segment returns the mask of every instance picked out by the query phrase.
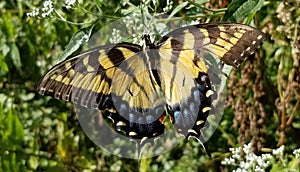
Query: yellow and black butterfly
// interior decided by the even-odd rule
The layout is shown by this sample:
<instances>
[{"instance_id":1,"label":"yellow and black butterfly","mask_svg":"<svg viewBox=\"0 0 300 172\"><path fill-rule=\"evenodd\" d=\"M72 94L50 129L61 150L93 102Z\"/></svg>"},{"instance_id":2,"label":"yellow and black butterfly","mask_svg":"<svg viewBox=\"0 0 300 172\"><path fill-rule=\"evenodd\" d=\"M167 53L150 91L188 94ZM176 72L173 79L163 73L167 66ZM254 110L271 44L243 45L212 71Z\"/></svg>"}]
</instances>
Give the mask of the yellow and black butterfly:
<instances>
[{"instance_id":1,"label":"yellow and black butterfly","mask_svg":"<svg viewBox=\"0 0 300 172\"><path fill-rule=\"evenodd\" d=\"M203 143L200 130L206 121L211 107L214 91L208 74L209 68L205 61L206 56L209 55L219 59L226 64L237 67L260 47L266 37L262 32L252 27L241 24L231 23L210 23L183 27L175 30L162 37L156 44L151 43L149 36L145 35L143 39L146 43L142 46L129 43L121 43L114 45L101 46L84 52L79 55L61 62L48 71L39 83L38 90L40 94L75 103L85 107L102 110L104 118L112 119L114 130L124 132L126 136L135 139L139 139L139 148L152 139L164 133L165 128L163 120L168 115L178 132L186 137L194 137Z\"/></svg>"}]
</instances>

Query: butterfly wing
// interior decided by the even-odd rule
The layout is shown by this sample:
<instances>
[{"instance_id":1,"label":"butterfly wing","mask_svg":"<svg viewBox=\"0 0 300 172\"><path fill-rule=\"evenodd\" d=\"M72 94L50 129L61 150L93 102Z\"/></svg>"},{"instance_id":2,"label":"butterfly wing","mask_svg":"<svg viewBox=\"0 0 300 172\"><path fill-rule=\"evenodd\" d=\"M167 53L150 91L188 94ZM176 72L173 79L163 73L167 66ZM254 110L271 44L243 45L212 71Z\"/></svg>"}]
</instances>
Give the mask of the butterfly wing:
<instances>
[{"instance_id":1,"label":"butterfly wing","mask_svg":"<svg viewBox=\"0 0 300 172\"><path fill-rule=\"evenodd\" d=\"M204 57L205 54L209 54L220 59L225 63L234 67L238 67L245 59L256 51L261 45L265 39L265 34L253 27L241 24L233 23L209 23L207 24L201 24L190 26L183 27L175 30L171 32L164 36L158 44L162 49L168 49L193 50L198 54L198 58L200 57ZM170 45L175 45L171 47Z\"/></svg>"},{"instance_id":2,"label":"butterfly wing","mask_svg":"<svg viewBox=\"0 0 300 172\"><path fill-rule=\"evenodd\" d=\"M101 110L105 110L103 113L104 117L112 120L114 128L118 131L124 133L131 138L139 139L153 137L164 132L164 127L159 118L164 115L164 110L165 102L157 86L150 75L149 68L147 61L147 57L140 46L134 44L122 43L115 45L98 47L85 52L77 56L59 63L47 72L40 82L38 88L40 94L53 97L57 99L64 100L86 107Z\"/></svg>"},{"instance_id":3,"label":"butterfly wing","mask_svg":"<svg viewBox=\"0 0 300 172\"><path fill-rule=\"evenodd\" d=\"M145 52L141 51L128 59L126 59L123 63L119 65L114 76L113 75L112 94L111 94L114 104L114 105L118 112L122 117L119 121L125 125L120 126L120 130L125 131L128 136L139 139L146 138L151 138L159 134L163 133L164 129L163 124L160 123L159 120L164 114L165 101L164 96L160 90L161 90L154 79L151 75L151 69L149 66L149 61Z\"/></svg>"},{"instance_id":4,"label":"butterfly wing","mask_svg":"<svg viewBox=\"0 0 300 172\"><path fill-rule=\"evenodd\" d=\"M238 67L247 57L255 52L261 45L265 37L263 33L256 29L246 25L231 23L214 23L210 24L202 24L184 27L174 30L162 38L157 44L161 57L172 63L170 71L172 71L170 77L160 73L163 82L162 89L166 96L170 109L169 113L174 117L174 122L180 132L187 137L193 136L202 143L204 143L200 129L203 128L210 111L213 107L212 102L215 90L212 89L212 84L208 75L210 68L207 56L208 55L218 58L223 62L234 67ZM184 79L189 76L193 78L194 84L191 80L185 87L191 92L186 91L187 94L183 94L178 96L179 92L175 89L169 89L174 87L174 82L171 82L183 77L179 75L184 75Z\"/></svg>"},{"instance_id":5,"label":"butterfly wing","mask_svg":"<svg viewBox=\"0 0 300 172\"><path fill-rule=\"evenodd\" d=\"M180 43L173 43L168 45L166 44L159 49L160 55L164 62L165 63L161 63L162 72L160 72L162 93L164 92L168 106L168 113L172 116L173 122L179 134L181 134L188 138L192 136L196 137L205 148L205 144L201 136L200 130L205 124L211 108L211 94L212 96L211 84L207 72L207 68L202 60L196 58L195 50L181 49L183 45L177 45ZM165 47L170 46L170 49Z\"/></svg>"},{"instance_id":6,"label":"butterfly wing","mask_svg":"<svg viewBox=\"0 0 300 172\"><path fill-rule=\"evenodd\" d=\"M57 99L64 100L87 107L103 110L106 109L108 98L111 93L112 78L116 71L116 67L128 58L132 56L137 52L141 50L141 47L133 44L117 44L119 45L102 46L92 49L70 59L68 59L56 65L45 74L38 86L38 92L43 95L51 96Z\"/></svg>"}]
</instances>

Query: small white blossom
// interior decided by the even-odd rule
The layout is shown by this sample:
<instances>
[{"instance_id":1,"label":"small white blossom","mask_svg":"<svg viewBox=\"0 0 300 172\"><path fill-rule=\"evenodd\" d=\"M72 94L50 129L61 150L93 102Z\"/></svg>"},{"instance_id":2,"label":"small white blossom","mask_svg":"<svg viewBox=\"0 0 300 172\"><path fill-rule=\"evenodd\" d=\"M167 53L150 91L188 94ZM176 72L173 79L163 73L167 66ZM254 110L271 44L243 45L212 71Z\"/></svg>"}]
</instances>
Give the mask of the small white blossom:
<instances>
[{"instance_id":1,"label":"small white blossom","mask_svg":"<svg viewBox=\"0 0 300 172\"><path fill-rule=\"evenodd\" d=\"M32 17L37 17L39 14L39 9L35 7L34 7L32 11L28 13L27 12L27 16Z\"/></svg>"},{"instance_id":2,"label":"small white blossom","mask_svg":"<svg viewBox=\"0 0 300 172\"><path fill-rule=\"evenodd\" d=\"M235 159L231 157L227 158L225 158L222 162L221 160L221 164L226 165L234 165L235 163Z\"/></svg>"},{"instance_id":3,"label":"small white blossom","mask_svg":"<svg viewBox=\"0 0 300 172\"><path fill-rule=\"evenodd\" d=\"M265 168L269 166L270 162L269 160L273 157L269 154L262 154L262 155L257 157L257 160L256 160L259 167Z\"/></svg>"},{"instance_id":4,"label":"small white blossom","mask_svg":"<svg viewBox=\"0 0 300 172\"><path fill-rule=\"evenodd\" d=\"M233 172L249 172L245 169L241 168L237 168L236 170L233 170Z\"/></svg>"},{"instance_id":5,"label":"small white blossom","mask_svg":"<svg viewBox=\"0 0 300 172\"><path fill-rule=\"evenodd\" d=\"M248 169L252 164L252 161L247 162L243 161L240 163L240 167L244 169Z\"/></svg>"},{"instance_id":6,"label":"small white blossom","mask_svg":"<svg viewBox=\"0 0 300 172\"><path fill-rule=\"evenodd\" d=\"M110 39L109 38L110 43L115 44L120 43L122 39L122 36L120 34L120 30L114 28L112 32L112 35Z\"/></svg>"},{"instance_id":7,"label":"small white blossom","mask_svg":"<svg viewBox=\"0 0 300 172\"><path fill-rule=\"evenodd\" d=\"M65 7L68 9L72 7L72 4L73 6L76 2L76 0L65 0Z\"/></svg>"},{"instance_id":8,"label":"small white blossom","mask_svg":"<svg viewBox=\"0 0 300 172\"><path fill-rule=\"evenodd\" d=\"M165 6L163 9L163 10L165 13L171 10L173 6L173 1L167 0L166 8Z\"/></svg>"},{"instance_id":9,"label":"small white blossom","mask_svg":"<svg viewBox=\"0 0 300 172\"><path fill-rule=\"evenodd\" d=\"M244 153L248 154L249 153L250 153L252 145L250 142L248 145L244 145L243 149Z\"/></svg>"},{"instance_id":10,"label":"small white blossom","mask_svg":"<svg viewBox=\"0 0 300 172\"><path fill-rule=\"evenodd\" d=\"M258 166L256 166L254 170L256 172L263 172L266 171L262 168Z\"/></svg>"},{"instance_id":11,"label":"small white blossom","mask_svg":"<svg viewBox=\"0 0 300 172\"><path fill-rule=\"evenodd\" d=\"M141 41L136 34L134 34L132 35L133 39L133 43L135 44L137 44L141 45Z\"/></svg>"},{"instance_id":12,"label":"small white blossom","mask_svg":"<svg viewBox=\"0 0 300 172\"><path fill-rule=\"evenodd\" d=\"M300 158L300 148L295 150L294 149L293 154L294 154L296 158Z\"/></svg>"},{"instance_id":13,"label":"small white blossom","mask_svg":"<svg viewBox=\"0 0 300 172\"><path fill-rule=\"evenodd\" d=\"M51 15L51 14L54 10L53 6L53 2L50 0L48 0L44 2L43 5L42 10L41 8L42 14L40 15L44 18L50 15Z\"/></svg>"},{"instance_id":14,"label":"small white blossom","mask_svg":"<svg viewBox=\"0 0 300 172\"><path fill-rule=\"evenodd\" d=\"M277 149L273 150L273 153L272 151L273 155L276 155L283 156L284 149L284 145L281 146Z\"/></svg>"}]
</instances>

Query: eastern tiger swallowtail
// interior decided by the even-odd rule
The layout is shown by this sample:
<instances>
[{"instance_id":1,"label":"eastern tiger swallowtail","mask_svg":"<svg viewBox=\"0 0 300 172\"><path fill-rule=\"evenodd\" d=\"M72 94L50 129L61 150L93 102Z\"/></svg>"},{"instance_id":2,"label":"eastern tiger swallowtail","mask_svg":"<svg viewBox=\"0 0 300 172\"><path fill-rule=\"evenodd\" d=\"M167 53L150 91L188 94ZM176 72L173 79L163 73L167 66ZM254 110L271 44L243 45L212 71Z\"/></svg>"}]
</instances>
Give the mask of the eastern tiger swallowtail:
<instances>
[{"instance_id":1,"label":"eastern tiger swallowtail","mask_svg":"<svg viewBox=\"0 0 300 172\"><path fill-rule=\"evenodd\" d=\"M151 43L148 35L144 36L145 45L141 46L129 43L121 43L114 45L99 46L58 64L48 71L39 83L38 90L40 94L75 103L88 108L93 108L103 111L103 117L113 120L113 128L117 131L122 131L130 138L139 139L138 147L139 151L144 144L163 133L165 127L162 121L168 115L179 133L188 138L192 136L196 138L204 145L200 130L206 121L211 107L213 91L208 73L209 66L204 62L207 54L219 59L226 64L237 67L243 62L245 58L254 53L263 43L265 36L262 32L252 27L241 24L231 23L210 23L183 27L175 30L162 37L156 44Z\"/></svg>"}]
</instances>

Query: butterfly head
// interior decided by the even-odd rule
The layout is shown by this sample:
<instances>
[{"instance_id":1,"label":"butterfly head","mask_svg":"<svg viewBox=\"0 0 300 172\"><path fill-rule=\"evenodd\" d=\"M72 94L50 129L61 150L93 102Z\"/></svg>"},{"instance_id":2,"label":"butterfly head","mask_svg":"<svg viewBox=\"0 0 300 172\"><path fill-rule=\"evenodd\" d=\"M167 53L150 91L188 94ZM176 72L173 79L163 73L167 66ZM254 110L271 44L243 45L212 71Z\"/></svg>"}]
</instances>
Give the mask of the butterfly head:
<instances>
[{"instance_id":1,"label":"butterfly head","mask_svg":"<svg viewBox=\"0 0 300 172\"><path fill-rule=\"evenodd\" d=\"M150 38L150 35L146 34L145 35L144 34L142 38L143 42L143 50L150 49L156 48L155 47L155 46L152 42Z\"/></svg>"}]
</instances>

